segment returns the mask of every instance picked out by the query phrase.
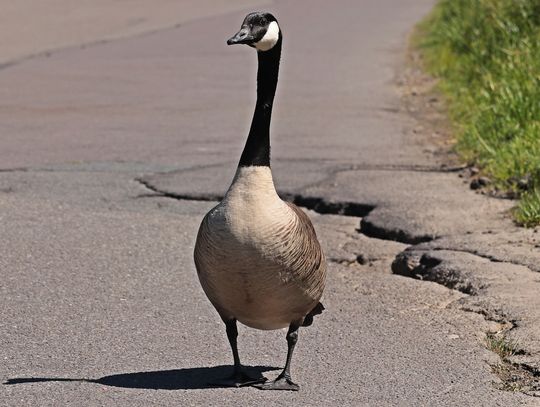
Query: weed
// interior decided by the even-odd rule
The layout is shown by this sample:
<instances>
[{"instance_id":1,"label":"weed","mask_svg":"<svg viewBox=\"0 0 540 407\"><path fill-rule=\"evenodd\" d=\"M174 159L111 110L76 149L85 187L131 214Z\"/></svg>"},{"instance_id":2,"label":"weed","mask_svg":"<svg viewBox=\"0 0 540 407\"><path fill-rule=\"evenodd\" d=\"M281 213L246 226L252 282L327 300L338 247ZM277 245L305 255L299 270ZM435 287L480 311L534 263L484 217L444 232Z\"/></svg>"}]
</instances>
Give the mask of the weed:
<instances>
[{"instance_id":1,"label":"weed","mask_svg":"<svg viewBox=\"0 0 540 407\"><path fill-rule=\"evenodd\" d=\"M525 193L522 197L521 201L515 209L514 215L517 221L522 225L531 227L540 224L540 189L536 189Z\"/></svg>"},{"instance_id":2,"label":"weed","mask_svg":"<svg viewBox=\"0 0 540 407\"><path fill-rule=\"evenodd\" d=\"M497 354L504 360L521 352L516 341L509 340L503 336L492 333L487 333L485 339L485 344L487 349Z\"/></svg>"}]
</instances>

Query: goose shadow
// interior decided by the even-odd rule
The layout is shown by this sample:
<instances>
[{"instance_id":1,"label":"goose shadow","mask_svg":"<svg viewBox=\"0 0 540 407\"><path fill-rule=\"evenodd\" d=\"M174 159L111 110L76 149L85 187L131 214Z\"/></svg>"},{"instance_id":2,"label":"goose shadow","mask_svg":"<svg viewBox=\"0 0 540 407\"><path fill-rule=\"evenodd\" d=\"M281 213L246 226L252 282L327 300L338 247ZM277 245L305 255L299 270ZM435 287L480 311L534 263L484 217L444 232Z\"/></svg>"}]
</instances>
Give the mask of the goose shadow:
<instances>
[{"instance_id":1,"label":"goose shadow","mask_svg":"<svg viewBox=\"0 0 540 407\"><path fill-rule=\"evenodd\" d=\"M232 374L233 368L229 364L211 367L186 368L171 370L151 371L143 372L123 373L105 376L97 379L54 377L44 377L12 378L6 380L2 385L12 385L47 382L81 382L94 383L114 387L138 389L167 390L185 390L200 389L219 388L226 387L218 383ZM266 366L244 366L245 372L256 377L261 377L263 372L278 370L281 368Z\"/></svg>"}]
</instances>

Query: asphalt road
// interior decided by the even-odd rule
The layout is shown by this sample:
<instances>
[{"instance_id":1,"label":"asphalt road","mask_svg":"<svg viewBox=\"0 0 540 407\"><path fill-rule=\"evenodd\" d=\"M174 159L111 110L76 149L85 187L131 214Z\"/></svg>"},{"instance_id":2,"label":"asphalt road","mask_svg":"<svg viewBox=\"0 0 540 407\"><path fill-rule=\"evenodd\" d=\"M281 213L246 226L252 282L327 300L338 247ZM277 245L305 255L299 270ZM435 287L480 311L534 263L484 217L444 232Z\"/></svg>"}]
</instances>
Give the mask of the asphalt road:
<instances>
[{"instance_id":1,"label":"asphalt road","mask_svg":"<svg viewBox=\"0 0 540 407\"><path fill-rule=\"evenodd\" d=\"M311 214L330 258L328 287L324 302L327 309L310 328L302 329L293 365L294 379L302 386L299 393L214 388L211 383L229 372L231 358L222 323L199 287L191 255L200 219L214 203L200 200L221 195L230 181L248 129L254 99L256 59L251 49L225 46L226 38L235 32L247 11L220 7L202 17L193 11L195 1L185 1L183 23L174 29L163 19L163 30L83 47L72 47L0 69L0 300L3 317L0 322L0 401L6 406L136 406L239 405L494 406L535 405L531 397L497 390L490 366L498 360L482 346L482 337L491 324L479 315L447 306L465 295L444 287L390 274L390 263L406 244L371 238L357 232L360 217ZM363 188L362 177L352 177L332 189L318 184L339 169L362 165L375 168L437 166L427 141L411 132L412 120L402 113L394 79L402 66L407 33L432 5L432 0L297 1L276 1L265 7L277 16L284 30L284 52L273 127L273 153L277 185L288 194L311 183L336 195ZM244 362L267 375L275 375L284 362L286 344L283 331L263 332L241 327L239 345ZM188 199L179 200L160 196L146 186L159 190L181 191ZM370 185L371 189L396 191L396 185ZM367 258L355 261L360 247Z\"/></svg>"}]
</instances>

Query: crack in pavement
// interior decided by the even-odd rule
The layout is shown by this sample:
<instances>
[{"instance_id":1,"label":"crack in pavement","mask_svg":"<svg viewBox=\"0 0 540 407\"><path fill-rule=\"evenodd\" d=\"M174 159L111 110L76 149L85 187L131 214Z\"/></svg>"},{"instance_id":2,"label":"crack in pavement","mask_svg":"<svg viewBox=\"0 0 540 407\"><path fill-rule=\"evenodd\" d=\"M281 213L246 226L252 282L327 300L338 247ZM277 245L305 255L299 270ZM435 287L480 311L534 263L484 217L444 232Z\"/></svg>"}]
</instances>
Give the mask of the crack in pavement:
<instances>
[{"instance_id":1,"label":"crack in pavement","mask_svg":"<svg viewBox=\"0 0 540 407\"><path fill-rule=\"evenodd\" d=\"M486 348L501 357L498 363L489 364L493 373L499 377L502 383L494 383L495 388L505 391L518 391L532 397L540 398L540 369L525 363L515 362L509 359L509 357L528 354L515 342L507 339L506 334L516 327L515 323L511 327L500 332L496 333L487 332L486 337Z\"/></svg>"},{"instance_id":2,"label":"crack in pavement","mask_svg":"<svg viewBox=\"0 0 540 407\"><path fill-rule=\"evenodd\" d=\"M27 168L21 167L23 168L11 168L1 169L0 167L0 173L6 173L23 172L27 172L30 170Z\"/></svg>"},{"instance_id":3,"label":"crack in pavement","mask_svg":"<svg viewBox=\"0 0 540 407\"><path fill-rule=\"evenodd\" d=\"M362 164L358 165L353 165L351 170L360 171L380 171L413 172L420 172L443 173L451 173L460 172L468 168L468 165L449 166L442 165L438 166L416 165L406 165L378 164L374 165L366 164Z\"/></svg>"},{"instance_id":4,"label":"crack in pavement","mask_svg":"<svg viewBox=\"0 0 540 407\"><path fill-rule=\"evenodd\" d=\"M485 254L481 253L477 250L458 249L454 248L441 246L442 247L431 247L426 249L416 248L411 248L417 251L427 251L425 252L434 251L447 251L459 253L465 253L473 255L480 258L488 260L495 263L503 263L515 265L524 267L528 269L533 272L540 272L540 265L538 269L532 268L530 264L523 263L518 261L515 261L499 258L493 255Z\"/></svg>"},{"instance_id":5,"label":"crack in pavement","mask_svg":"<svg viewBox=\"0 0 540 407\"><path fill-rule=\"evenodd\" d=\"M507 314L502 308L495 307L491 307L486 304L482 304L477 301L473 301L471 297L465 297L456 300L447 305L450 308L456 308L464 312L474 313L482 316L485 320L497 323L500 327L500 331L505 331L507 332L517 327L517 320L510 317Z\"/></svg>"},{"instance_id":6,"label":"crack in pavement","mask_svg":"<svg viewBox=\"0 0 540 407\"><path fill-rule=\"evenodd\" d=\"M416 244L429 242L438 238L437 236L427 235L428 234L417 235L411 234L404 230L398 228L392 229L377 225L377 224L363 217L360 223L360 232L369 237L409 244Z\"/></svg>"},{"instance_id":7,"label":"crack in pavement","mask_svg":"<svg viewBox=\"0 0 540 407\"><path fill-rule=\"evenodd\" d=\"M103 45L118 41L134 38L143 37L147 35L155 34L164 31L178 28L180 24L167 27L163 29L157 29L132 35L123 36L116 38L109 38L85 42L84 43L62 46L41 51L26 55L0 64L0 70L5 70L14 67L31 60L42 58L49 58L57 53L74 50L82 50L96 46Z\"/></svg>"},{"instance_id":8,"label":"crack in pavement","mask_svg":"<svg viewBox=\"0 0 540 407\"><path fill-rule=\"evenodd\" d=\"M314 211L320 214L332 214L344 216L362 217L370 213L375 208L373 205L354 203L356 202L331 202L323 198L304 196L300 194L280 193L282 198L297 205ZM153 192L158 196L166 197L178 200L207 201L219 201L223 199L223 194L211 194L207 193L199 194L180 194L161 190L142 178L136 178L135 180Z\"/></svg>"},{"instance_id":9,"label":"crack in pavement","mask_svg":"<svg viewBox=\"0 0 540 407\"><path fill-rule=\"evenodd\" d=\"M171 192L163 191L158 188L154 186L149 182L141 178L136 178L135 181L141 184L148 189L154 192L156 195L147 195L149 194L138 195L139 198L146 197L159 196L173 199L178 200L201 201L219 201L223 199L223 195L219 194L180 194Z\"/></svg>"}]
</instances>

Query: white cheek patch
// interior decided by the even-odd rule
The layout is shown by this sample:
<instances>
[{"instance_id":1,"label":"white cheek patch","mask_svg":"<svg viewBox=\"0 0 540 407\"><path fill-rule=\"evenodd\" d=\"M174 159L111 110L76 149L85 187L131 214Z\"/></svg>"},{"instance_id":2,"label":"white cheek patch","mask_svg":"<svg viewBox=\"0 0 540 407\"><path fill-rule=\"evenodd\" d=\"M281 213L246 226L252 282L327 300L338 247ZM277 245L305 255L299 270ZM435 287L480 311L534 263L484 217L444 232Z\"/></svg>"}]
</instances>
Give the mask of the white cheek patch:
<instances>
[{"instance_id":1,"label":"white cheek patch","mask_svg":"<svg viewBox=\"0 0 540 407\"><path fill-rule=\"evenodd\" d=\"M260 51L267 51L275 46L279 39L279 27L276 21L272 21L269 25L267 31L261 40L254 44L256 49Z\"/></svg>"}]
</instances>

